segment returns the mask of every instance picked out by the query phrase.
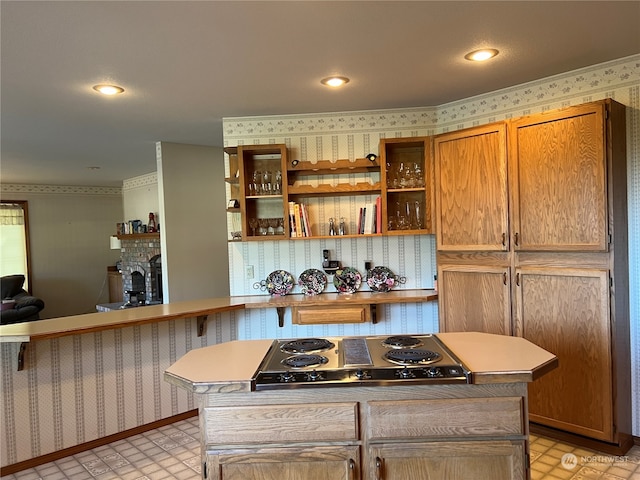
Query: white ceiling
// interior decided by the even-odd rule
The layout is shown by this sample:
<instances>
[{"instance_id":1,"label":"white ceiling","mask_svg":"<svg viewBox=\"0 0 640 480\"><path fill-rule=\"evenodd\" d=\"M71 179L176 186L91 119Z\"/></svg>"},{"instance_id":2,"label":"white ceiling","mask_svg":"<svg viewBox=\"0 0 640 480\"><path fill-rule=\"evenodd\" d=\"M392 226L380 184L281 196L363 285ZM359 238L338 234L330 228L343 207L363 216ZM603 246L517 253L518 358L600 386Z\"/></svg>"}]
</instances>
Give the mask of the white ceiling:
<instances>
[{"instance_id":1,"label":"white ceiling","mask_svg":"<svg viewBox=\"0 0 640 480\"><path fill-rule=\"evenodd\" d=\"M6 183L65 185L122 186L122 180L155 171L155 141L222 146L222 117L434 106L640 52L640 1L260 1L0 1L1 28L1 182ZM473 64L462 59L465 52L481 47L497 47L501 54L487 64ZM346 74L352 81L340 92L321 85L319 79L333 73ZM117 98L100 96L90 88L97 83L117 83L127 90Z\"/></svg>"}]
</instances>

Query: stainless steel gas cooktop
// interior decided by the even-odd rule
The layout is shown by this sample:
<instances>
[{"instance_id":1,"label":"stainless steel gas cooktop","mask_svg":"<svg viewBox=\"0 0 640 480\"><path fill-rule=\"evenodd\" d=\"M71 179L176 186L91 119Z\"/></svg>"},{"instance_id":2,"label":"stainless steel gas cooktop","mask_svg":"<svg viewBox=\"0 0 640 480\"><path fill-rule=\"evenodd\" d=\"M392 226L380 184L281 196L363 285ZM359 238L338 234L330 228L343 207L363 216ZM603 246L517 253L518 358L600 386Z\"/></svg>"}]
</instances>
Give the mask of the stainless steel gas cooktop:
<instances>
[{"instance_id":1,"label":"stainless steel gas cooktop","mask_svg":"<svg viewBox=\"0 0 640 480\"><path fill-rule=\"evenodd\" d=\"M470 383L470 372L434 334L421 335L403 335L387 336L308 338L284 340L275 340L253 378L253 390L298 388L303 387L381 385L400 383L430 384Z\"/></svg>"}]
</instances>

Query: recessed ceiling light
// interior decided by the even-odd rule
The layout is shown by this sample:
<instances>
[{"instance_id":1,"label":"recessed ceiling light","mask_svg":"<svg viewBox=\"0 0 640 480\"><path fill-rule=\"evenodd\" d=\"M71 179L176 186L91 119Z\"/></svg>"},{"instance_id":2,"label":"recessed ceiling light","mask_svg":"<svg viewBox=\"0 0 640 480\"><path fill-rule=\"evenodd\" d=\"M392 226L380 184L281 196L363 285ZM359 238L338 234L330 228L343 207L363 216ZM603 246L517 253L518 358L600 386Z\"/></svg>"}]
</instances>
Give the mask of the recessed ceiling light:
<instances>
[{"instance_id":1,"label":"recessed ceiling light","mask_svg":"<svg viewBox=\"0 0 640 480\"><path fill-rule=\"evenodd\" d=\"M339 87L344 85L349 82L349 78L342 76L333 76L322 79L321 82L322 84L327 86L334 87Z\"/></svg>"},{"instance_id":2,"label":"recessed ceiling light","mask_svg":"<svg viewBox=\"0 0 640 480\"><path fill-rule=\"evenodd\" d=\"M98 170L102 168L99 166L90 166L86 168L89 170Z\"/></svg>"},{"instance_id":3,"label":"recessed ceiling light","mask_svg":"<svg viewBox=\"0 0 640 480\"><path fill-rule=\"evenodd\" d=\"M498 55L499 51L495 49L479 49L481 50L476 50L466 54L464 58L471 61L481 62L489 59L494 57Z\"/></svg>"},{"instance_id":4,"label":"recessed ceiling light","mask_svg":"<svg viewBox=\"0 0 640 480\"><path fill-rule=\"evenodd\" d=\"M124 88L115 85L99 84L99 85L92 86L94 90L105 95L114 95L119 94L124 92Z\"/></svg>"}]
</instances>

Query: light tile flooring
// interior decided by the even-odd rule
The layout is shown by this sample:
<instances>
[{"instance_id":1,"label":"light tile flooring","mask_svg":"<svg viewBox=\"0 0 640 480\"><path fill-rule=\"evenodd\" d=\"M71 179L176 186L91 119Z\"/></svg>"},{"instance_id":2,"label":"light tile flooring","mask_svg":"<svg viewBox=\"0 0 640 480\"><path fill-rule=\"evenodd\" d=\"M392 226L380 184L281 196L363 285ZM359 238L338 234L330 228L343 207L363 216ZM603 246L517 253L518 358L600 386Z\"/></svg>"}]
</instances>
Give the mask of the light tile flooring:
<instances>
[{"instance_id":1,"label":"light tile flooring","mask_svg":"<svg viewBox=\"0 0 640 480\"><path fill-rule=\"evenodd\" d=\"M194 417L141 434L11 475L2 477L2 480L145 480L199 480L201 476L198 418ZM635 446L625 457L617 457L576 447L543 437L531 435L531 479L615 480L632 479L640 480L640 446Z\"/></svg>"}]
</instances>

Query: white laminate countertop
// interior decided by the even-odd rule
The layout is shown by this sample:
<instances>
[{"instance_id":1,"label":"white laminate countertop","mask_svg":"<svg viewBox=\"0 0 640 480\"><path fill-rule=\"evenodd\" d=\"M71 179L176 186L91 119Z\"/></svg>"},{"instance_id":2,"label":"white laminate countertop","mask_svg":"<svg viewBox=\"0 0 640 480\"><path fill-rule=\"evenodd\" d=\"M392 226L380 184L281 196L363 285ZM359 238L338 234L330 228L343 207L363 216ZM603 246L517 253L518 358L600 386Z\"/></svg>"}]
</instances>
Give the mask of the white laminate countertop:
<instances>
[{"instance_id":1,"label":"white laminate countertop","mask_svg":"<svg viewBox=\"0 0 640 480\"><path fill-rule=\"evenodd\" d=\"M557 366L557 357L523 338L472 332L436 334L472 372L472 383L479 384L529 382L551 370ZM274 340L256 340L232 341L193 350L187 353L165 371L165 380L178 386L197 393L234 391L250 391L252 378Z\"/></svg>"}]
</instances>

